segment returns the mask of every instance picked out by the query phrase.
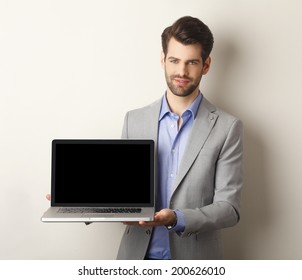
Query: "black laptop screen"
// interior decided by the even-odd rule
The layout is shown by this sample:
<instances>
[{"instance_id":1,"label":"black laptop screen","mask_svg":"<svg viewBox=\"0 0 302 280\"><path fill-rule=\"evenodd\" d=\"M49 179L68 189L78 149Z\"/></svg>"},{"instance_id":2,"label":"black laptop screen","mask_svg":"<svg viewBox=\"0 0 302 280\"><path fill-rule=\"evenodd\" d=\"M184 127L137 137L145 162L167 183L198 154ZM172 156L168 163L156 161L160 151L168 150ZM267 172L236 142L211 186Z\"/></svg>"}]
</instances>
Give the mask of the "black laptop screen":
<instances>
[{"instance_id":1,"label":"black laptop screen","mask_svg":"<svg viewBox=\"0 0 302 280\"><path fill-rule=\"evenodd\" d=\"M53 140L52 153L52 206L153 206L154 196L154 145L152 140L132 140Z\"/></svg>"}]
</instances>

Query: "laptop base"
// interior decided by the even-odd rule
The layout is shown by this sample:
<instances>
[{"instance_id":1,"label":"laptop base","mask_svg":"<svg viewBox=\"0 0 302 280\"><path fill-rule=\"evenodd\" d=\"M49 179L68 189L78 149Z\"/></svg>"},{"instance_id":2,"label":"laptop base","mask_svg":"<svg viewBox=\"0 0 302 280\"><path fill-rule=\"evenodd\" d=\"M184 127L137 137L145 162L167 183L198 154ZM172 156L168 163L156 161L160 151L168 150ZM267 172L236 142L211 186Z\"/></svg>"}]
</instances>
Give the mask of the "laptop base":
<instances>
[{"instance_id":1,"label":"laptop base","mask_svg":"<svg viewBox=\"0 0 302 280\"><path fill-rule=\"evenodd\" d=\"M61 207L50 207L43 215L41 219L42 222L88 222L86 223L95 222L123 222L148 221L152 221L153 219L154 208L150 207L151 208L142 208L142 212L138 213L127 213L127 216L125 216L125 213L65 213L63 214L58 212Z\"/></svg>"}]
</instances>

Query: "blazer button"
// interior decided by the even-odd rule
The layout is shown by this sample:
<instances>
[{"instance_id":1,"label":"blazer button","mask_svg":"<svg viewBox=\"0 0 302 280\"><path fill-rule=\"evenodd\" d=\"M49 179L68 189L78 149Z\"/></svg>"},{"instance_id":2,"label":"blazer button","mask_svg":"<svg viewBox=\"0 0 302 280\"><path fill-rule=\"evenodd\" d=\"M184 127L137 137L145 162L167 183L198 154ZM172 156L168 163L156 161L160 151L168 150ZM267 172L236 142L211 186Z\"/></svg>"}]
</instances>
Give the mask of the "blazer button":
<instances>
[{"instance_id":1,"label":"blazer button","mask_svg":"<svg viewBox=\"0 0 302 280\"><path fill-rule=\"evenodd\" d=\"M146 234L149 235L151 234L151 230L149 228L147 231L146 229Z\"/></svg>"}]
</instances>

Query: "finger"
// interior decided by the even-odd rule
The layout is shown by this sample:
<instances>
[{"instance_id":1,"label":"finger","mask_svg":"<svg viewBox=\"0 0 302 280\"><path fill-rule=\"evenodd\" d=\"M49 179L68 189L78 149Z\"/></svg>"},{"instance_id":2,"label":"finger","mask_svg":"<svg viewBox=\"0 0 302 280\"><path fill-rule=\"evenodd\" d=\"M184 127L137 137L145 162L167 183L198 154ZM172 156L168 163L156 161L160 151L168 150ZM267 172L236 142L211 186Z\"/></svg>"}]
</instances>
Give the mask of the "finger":
<instances>
[{"instance_id":1,"label":"finger","mask_svg":"<svg viewBox=\"0 0 302 280\"><path fill-rule=\"evenodd\" d=\"M149 224L153 222L140 221L139 224L141 226L149 226L151 225Z\"/></svg>"},{"instance_id":2,"label":"finger","mask_svg":"<svg viewBox=\"0 0 302 280\"><path fill-rule=\"evenodd\" d=\"M124 225L139 225L139 223L137 222L123 222Z\"/></svg>"}]
</instances>

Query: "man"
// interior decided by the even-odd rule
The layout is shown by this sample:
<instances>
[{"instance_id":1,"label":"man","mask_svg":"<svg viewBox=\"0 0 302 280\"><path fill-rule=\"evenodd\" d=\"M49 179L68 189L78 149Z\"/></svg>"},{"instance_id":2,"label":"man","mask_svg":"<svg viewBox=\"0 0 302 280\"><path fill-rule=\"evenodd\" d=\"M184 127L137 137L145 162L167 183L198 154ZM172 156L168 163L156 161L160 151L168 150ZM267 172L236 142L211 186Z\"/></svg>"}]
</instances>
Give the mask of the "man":
<instances>
[{"instance_id":1,"label":"man","mask_svg":"<svg viewBox=\"0 0 302 280\"><path fill-rule=\"evenodd\" d=\"M202 76L208 73L211 63L210 55L213 45L213 35L207 26L197 18L187 16L179 19L171 26L166 28L162 34L162 44L163 50L161 59L167 84L167 90L161 99L148 106L128 112L125 117L122 138L146 138L155 140L157 151L157 183L156 204L157 210L153 222L128 223L121 241L117 259L223 259L223 250L220 229L233 226L239 221L240 197L242 186L242 138L243 130L241 121L217 108L208 101L199 90L199 86Z\"/></svg>"}]
</instances>

